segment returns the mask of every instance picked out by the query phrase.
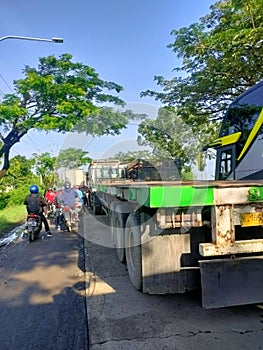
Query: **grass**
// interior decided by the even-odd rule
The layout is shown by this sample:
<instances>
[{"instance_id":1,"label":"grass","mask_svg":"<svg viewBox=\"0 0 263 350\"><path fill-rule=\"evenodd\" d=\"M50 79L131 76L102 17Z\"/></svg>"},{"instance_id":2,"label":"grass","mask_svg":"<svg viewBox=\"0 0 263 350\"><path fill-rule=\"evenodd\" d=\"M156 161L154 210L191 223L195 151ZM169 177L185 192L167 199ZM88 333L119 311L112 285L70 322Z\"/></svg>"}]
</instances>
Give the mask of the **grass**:
<instances>
[{"instance_id":1,"label":"grass","mask_svg":"<svg viewBox=\"0 0 263 350\"><path fill-rule=\"evenodd\" d=\"M25 205L21 204L22 205L15 205L7 207L4 209L0 210L0 236L7 232L16 226L24 222L26 218L26 212Z\"/></svg>"}]
</instances>

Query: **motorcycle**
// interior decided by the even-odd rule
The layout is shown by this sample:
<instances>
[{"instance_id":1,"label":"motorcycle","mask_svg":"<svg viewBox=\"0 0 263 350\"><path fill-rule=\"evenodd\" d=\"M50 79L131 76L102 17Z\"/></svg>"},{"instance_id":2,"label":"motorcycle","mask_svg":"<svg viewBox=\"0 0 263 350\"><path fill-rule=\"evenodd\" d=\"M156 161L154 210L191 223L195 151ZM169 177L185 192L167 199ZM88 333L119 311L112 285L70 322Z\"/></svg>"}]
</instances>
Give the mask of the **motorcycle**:
<instances>
[{"instance_id":1,"label":"motorcycle","mask_svg":"<svg viewBox=\"0 0 263 350\"><path fill-rule=\"evenodd\" d=\"M73 209L68 206L60 204L61 203L56 203L56 212L55 217L56 215L56 221L55 223L57 228L62 230L66 230L70 232L72 231L72 227L74 224L76 220L76 215Z\"/></svg>"},{"instance_id":2,"label":"motorcycle","mask_svg":"<svg viewBox=\"0 0 263 350\"><path fill-rule=\"evenodd\" d=\"M78 216L83 214L83 202L80 200L76 200L74 205L74 209Z\"/></svg>"},{"instance_id":3,"label":"motorcycle","mask_svg":"<svg viewBox=\"0 0 263 350\"><path fill-rule=\"evenodd\" d=\"M29 214L28 214L26 222L26 228L25 232L28 236L29 243L30 242L32 242L37 239L42 228L42 221L40 216L36 214L32 213L31 213Z\"/></svg>"},{"instance_id":4,"label":"motorcycle","mask_svg":"<svg viewBox=\"0 0 263 350\"><path fill-rule=\"evenodd\" d=\"M70 207L66 205L64 206L63 207L62 212L64 219L64 225L65 225L67 230L70 232L72 231L72 226L75 224L76 220L76 214L74 210Z\"/></svg>"},{"instance_id":5,"label":"motorcycle","mask_svg":"<svg viewBox=\"0 0 263 350\"><path fill-rule=\"evenodd\" d=\"M54 203L48 202L47 211L47 217L51 219L54 219L56 212L56 205Z\"/></svg>"}]
</instances>

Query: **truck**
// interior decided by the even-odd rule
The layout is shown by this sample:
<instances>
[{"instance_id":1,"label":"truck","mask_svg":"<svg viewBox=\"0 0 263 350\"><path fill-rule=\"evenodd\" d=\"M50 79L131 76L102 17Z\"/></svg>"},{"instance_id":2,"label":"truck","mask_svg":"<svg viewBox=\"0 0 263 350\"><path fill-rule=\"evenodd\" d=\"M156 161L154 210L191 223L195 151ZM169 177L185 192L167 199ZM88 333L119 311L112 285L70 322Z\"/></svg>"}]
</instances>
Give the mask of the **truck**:
<instances>
[{"instance_id":1,"label":"truck","mask_svg":"<svg viewBox=\"0 0 263 350\"><path fill-rule=\"evenodd\" d=\"M66 169L64 175L65 181L69 181L71 184L72 185L78 185L85 186L86 184L86 172L82 169Z\"/></svg>"},{"instance_id":2,"label":"truck","mask_svg":"<svg viewBox=\"0 0 263 350\"><path fill-rule=\"evenodd\" d=\"M148 161L138 160L125 166L125 171L116 171L116 178L92 178L90 186L95 188L97 210L95 214L107 214L111 228L111 235L118 258L122 263L126 263L130 280L133 286L144 293L154 294L183 293L200 288L203 309L207 309L258 303L263 302L263 205L262 154L258 150L258 143L262 142L263 104L263 83L248 90L231 104L223 120L221 131L218 139L206 148L213 147L217 152L215 180L179 181L176 162L171 161L172 173L163 161L158 164ZM93 172L99 171L99 167L94 162ZM250 159L251 154L258 157L258 164L255 159ZM250 164L257 164L257 168L251 168ZM115 164L117 170L121 164Z\"/></svg>"},{"instance_id":3,"label":"truck","mask_svg":"<svg viewBox=\"0 0 263 350\"><path fill-rule=\"evenodd\" d=\"M126 177L126 163L122 163L117 159L97 159L92 161L89 166L87 178L89 191L89 202L91 209L95 215L102 214L102 209L101 203L97 195L97 185L102 184L100 183L107 184L115 182Z\"/></svg>"}]
</instances>

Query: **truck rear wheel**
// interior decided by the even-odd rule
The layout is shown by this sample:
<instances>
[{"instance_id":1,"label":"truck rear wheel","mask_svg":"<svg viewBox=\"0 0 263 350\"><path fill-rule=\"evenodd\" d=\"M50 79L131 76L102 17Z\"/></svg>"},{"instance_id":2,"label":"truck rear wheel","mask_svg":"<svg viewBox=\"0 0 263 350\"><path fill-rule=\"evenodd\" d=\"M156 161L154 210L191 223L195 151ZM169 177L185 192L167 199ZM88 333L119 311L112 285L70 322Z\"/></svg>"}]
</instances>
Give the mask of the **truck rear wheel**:
<instances>
[{"instance_id":1,"label":"truck rear wheel","mask_svg":"<svg viewBox=\"0 0 263 350\"><path fill-rule=\"evenodd\" d=\"M142 263L141 242L140 221L138 213L131 213L128 218L126 223L125 234L125 252L128 271L131 282L137 290L142 290Z\"/></svg>"},{"instance_id":2,"label":"truck rear wheel","mask_svg":"<svg viewBox=\"0 0 263 350\"><path fill-rule=\"evenodd\" d=\"M94 215L100 215L101 213L101 206L97 205L94 205L93 209Z\"/></svg>"},{"instance_id":3,"label":"truck rear wheel","mask_svg":"<svg viewBox=\"0 0 263 350\"><path fill-rule=\"evenodd\" d=\"M94 215L98 215L102 214L102 210L100 201L99 199L95 193L92 193L91 198L91 209L94 214Z\"/></svg>"},{"instance_id":4,"label":"truck rear wheel","mask_svg":"<svg viewBox=\"0 0 263 350\"><path fill-rule=\"evenodd\" d=\"M125 227L126 221L129 215L128 208L127 206L123 205L117 205L115 209L114 215L113 232L113 240L117 255L119 260L124 263L126 262L125 249Z\"/></svg>"},{"instance_id":5,"label":"truck rear wheel","mask_svg":"<svg viewBox=\"0 0 263 350\"><path fill-rule=\"evenodd\" d=\"M115 213L115 209L120 203L120 201L118 200L114 201L110 204L109 212L108 217L109 215L109 221L111 229L111 233L112 241L114 242L115 225L115 221L116 217Z\"/></svg>"}]
</instances>

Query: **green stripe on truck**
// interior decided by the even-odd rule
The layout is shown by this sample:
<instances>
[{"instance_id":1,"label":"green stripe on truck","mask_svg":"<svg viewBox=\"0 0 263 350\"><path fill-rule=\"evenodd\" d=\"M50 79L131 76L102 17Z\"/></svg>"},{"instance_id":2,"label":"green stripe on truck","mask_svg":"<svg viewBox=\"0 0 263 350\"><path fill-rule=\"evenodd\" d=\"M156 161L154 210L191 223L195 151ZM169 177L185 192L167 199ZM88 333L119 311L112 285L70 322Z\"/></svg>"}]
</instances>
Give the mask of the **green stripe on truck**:
<instances>
[{"instance_id":1,"label":"green stripe on truck","mask_svg":"<svg viewBox=\"0 0 263 350\"><path fill-rule=\"evenodd\" d=\"M212 187L196 188L189 186L169 186L167 187L163 187L135 188L130 188L130 199L135 200L141 204L150 207L154 208L163 207L180 207L199 206L214 205L214 190Z\"/></svg>"}]
</instances>

